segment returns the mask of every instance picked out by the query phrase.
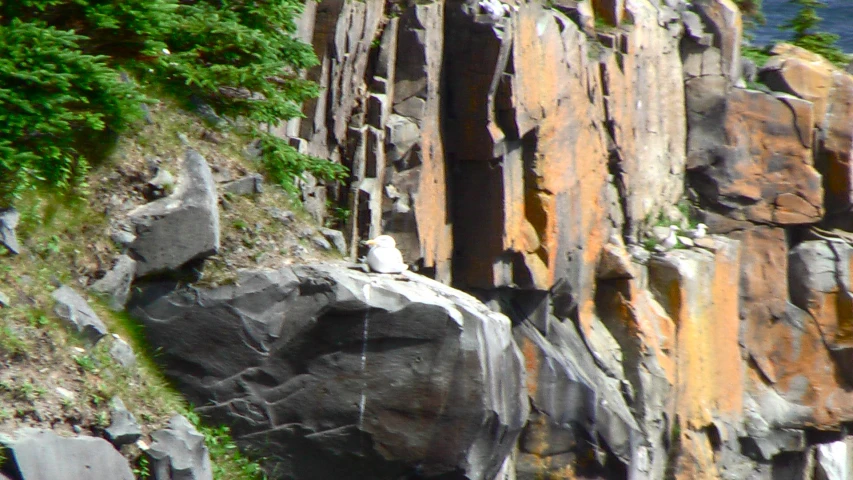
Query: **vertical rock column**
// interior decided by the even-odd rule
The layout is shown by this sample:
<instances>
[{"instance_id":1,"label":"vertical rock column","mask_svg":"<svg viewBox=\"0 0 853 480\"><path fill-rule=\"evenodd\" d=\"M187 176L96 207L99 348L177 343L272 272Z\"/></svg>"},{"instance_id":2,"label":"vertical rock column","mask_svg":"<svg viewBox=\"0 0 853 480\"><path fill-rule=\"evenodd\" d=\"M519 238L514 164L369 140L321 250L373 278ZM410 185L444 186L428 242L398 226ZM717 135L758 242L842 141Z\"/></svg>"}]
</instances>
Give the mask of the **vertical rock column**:
<instances>
[{"instance_id":1,"label":"vertical rock column","mask_svg":"<svg viewBox=\"0 0 853 480\"><path fill-rule=\"evenodd\" d=\"M668 253L662 257L655 257L650 264L650 286L676 325L676 366L674 440L680 443L681 453L674 468L677 478L716 478L713 447L706 429L717 422L740 423L743 407L744 368L741 359L739 341L738 291L731 286L737 285L740 266L740 246L738 241L715 237L716 251L712 253L704 250L681 250Z\"/></svg>"},{"instance_id":2,"label":"vertical rock column","mask_svg":"<svg viewBox=\"0 0 853 480\"><path fill-rule=\"evenodd\" d=\"M626 225L623 233L636 243L639 229L650 218L655 218L661 210L675 203L683 193L687 126L684 116L684 84L681 80L682 66L678 45L684 29L675 12L664 6L653 5L645 0L628 0L626 13L620 13L620 1L612 0L592 2L596 10L611 27L600 29L596 34L600 50L599 62L604 99L603 106L606 130L610 137L610 169L619 188ZM631 25L610 22L624 17Z\"/></svg>"}]
</instances>

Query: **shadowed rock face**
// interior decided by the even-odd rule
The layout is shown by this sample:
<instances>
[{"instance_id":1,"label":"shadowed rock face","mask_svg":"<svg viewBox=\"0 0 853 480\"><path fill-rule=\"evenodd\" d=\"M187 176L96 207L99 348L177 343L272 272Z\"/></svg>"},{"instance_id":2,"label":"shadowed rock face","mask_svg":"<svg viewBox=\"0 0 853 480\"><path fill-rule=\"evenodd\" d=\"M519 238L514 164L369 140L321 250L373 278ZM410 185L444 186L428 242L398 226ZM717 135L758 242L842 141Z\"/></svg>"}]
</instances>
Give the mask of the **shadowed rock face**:
<instances>
[{"instance_id":1,"label":"shadowed rock face","mask_svg":"<svg viewBox=\"0 0 853 480\"><path fill-rule=\"evenodd\" d=\"M277 478L398 478L403 475L450 478L491 479L500 468L526 420L528 407L520 353L513 343L508 320L467 295L411 273L402 280L335 267L322 266L246 273L236 285L213 290L173 289L167 283L150 284L133 300L132 313L146 324L152 346L161 349L167 372L206 414L231 424L238 442L269 457Z\"/></svg>"}]
</instances>

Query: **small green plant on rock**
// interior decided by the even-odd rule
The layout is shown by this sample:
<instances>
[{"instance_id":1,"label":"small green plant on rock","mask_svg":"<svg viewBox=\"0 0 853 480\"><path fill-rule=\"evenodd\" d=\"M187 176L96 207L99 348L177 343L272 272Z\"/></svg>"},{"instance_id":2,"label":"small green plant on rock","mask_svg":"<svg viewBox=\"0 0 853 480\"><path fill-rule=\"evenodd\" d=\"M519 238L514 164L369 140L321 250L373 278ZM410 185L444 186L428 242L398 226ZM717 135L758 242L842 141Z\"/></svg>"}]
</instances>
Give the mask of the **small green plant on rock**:
<instances>
[{"instance_id":1,"label":"small green plant on rock","mask_svg":"<svg viewBox=\"0 0 853 480\"><path fill-rule=\"evenodd\" d=\"M95 425L100 428L107 428L110 424L110 418L108 412L104 411L96 412L94 420Z\"/></svg>"},{"instance_id":2,"label":"small green plant on rock","mask_svg":"<svg viewBox=\"0 0 853 480\"><path fill-rule=\"evenodd\" d=\"M91 373L96 373L98 370L95 360L92 356L88 355L74 355L72 357L77 364L83 371Z\"/></svg>"},{"instance_id":3,"label":"small green plant on rock","mask_svg":"<svg viewBox=\"0 0 853 480\"><path fill-rule=\"evenodd\" d=\"M138 478L142 480L148 479L151 476L148 457L144 454L141 454L137 459L133 468L133 474Z\"/></svg>"},{"instance_id":4,"label":"small green plant on rock","mask_svg":"<svg viewBox=\"0 0 853 480\"><path fill-rule=\"evenodd\" d=\"M215 427L207 426L203 424L199 415L190 408L184 415L205 438L205 443L209 450L211 457L220 459L214 466L214 477L218 479L223 477L226 473L226 469L232 471L240 471L240 480L267 480L266 475L258 462L249 459L241 453L231 437L230 429L226 426L222 425Z\"/></svg>"},{"instance_id":5,"label":"small green plant on rock","mask_svg":"<svg viewBox=\"0 0 853 480\"><path fill-rule=\"evenodd\" d=\"M37 386L30 381L26 381L17 387L16 396L21 399L31 403L46 393L46 391L42 386Z\"/></svg>"}]
</instances>

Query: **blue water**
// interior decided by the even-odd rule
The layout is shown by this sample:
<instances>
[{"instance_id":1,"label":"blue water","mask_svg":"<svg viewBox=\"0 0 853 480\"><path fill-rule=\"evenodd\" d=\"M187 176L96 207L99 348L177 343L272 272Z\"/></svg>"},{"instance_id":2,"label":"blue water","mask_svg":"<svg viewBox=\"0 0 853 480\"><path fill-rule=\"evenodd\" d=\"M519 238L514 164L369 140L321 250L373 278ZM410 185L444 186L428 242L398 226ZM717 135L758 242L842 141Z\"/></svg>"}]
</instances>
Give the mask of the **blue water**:
<instances>
[{"instance_id":1,"label":"blue water","mask_svg":"<svg viewBox=\"0 0 853 480\"><path fill-rule=\"evenodd\" d=\"M853 0L826 0L827 8L818 9L818 15L823 18L820 29L840 36L838 44L845 52L853 53ZM755 39L753 43L763 45L780 40L784 40L790 37L790 32L779 31L778 26L790 20L798 10L797 6L792 4L787 0L763 0L763 10L768 23L755 30Z\"/></svg>"}]
</instances>

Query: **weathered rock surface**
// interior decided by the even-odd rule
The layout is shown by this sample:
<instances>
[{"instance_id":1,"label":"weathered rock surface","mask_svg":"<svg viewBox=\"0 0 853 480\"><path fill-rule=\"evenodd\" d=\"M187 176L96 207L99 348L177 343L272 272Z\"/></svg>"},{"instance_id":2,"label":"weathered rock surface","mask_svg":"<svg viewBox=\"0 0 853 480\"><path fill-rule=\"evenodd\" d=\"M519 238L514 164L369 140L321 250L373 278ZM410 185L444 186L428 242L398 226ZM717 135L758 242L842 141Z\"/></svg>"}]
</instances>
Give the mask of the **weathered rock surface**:
<instances>
[{"instance_id":1,"label":"weathered rock surface","mask_svg":"<svg viewBox=\"0 0 853 480\"><path fill-rule=\"evenodd\" d=\"M145 324L153 347L161 349L167 372L193 401L204 406L199 410L217 420L231 422L238 443L275 459L271 468L286 478L395 478L413 471L427 476L460 475L472 479L492 479L504 463L528 415L521 357L512 340L508 318L490 311L472 297L409 272L397 279L328 265L245 273L236 286L210 290L185 289L174 291L165 283L143 286L143 294L134 300L130 311Z\"/></svg>"},{"instance_id":2,"label":"weathered rock surface","mask_svg":"<svg viewBox=\"0 0 853 480\"><path fill-rule=\"evenodd\" d=\"M87 340L94 344L100 338L108 333L107 329L105 325L91 308L85 299L68 286L61 286L51 294L56 303L54 310L57 315L63 320L68 323Z\"/></svg>"},{"instance_id":3,"label":"weathered rock surface","mask_svg":"<svg viewBox=\"0 0 853 480\"><path fill-rule=\"evenodd\" d=\"M20 254L21 248L17 236L16 229L20 216L16 209L12 208L9 208L4 210L0 210L0 244L10 251L13 254Z\"/></svg>"},{"instance_id":4,"label":"weathered rock surface","mask_svg":"<svg viewBox=\"0 0 853 480\"><path fill-rule=\"evenodd\" d=\"M717 423L740 424L743 407L743 370L739 345L738 291L732 286L737 284L740 273L740 242L716 236L714 251L695 249L670 251L649 261L649 287L677 327L674 340L679 352L675 358L674 413L680 434L681 454L670 467L677 472L679 478L716 478L717 467L708 433L709 429L719 430Z\"/></svg>"},{"instance_id":5,"label":"weathered rock surface","mask_svg":"<svg viewBox=\"0 0 853 480\"><path fill-rule=\"evenodd\" d=\"M184 160L180 177L174 193L166 197L144 205L129 213L129 218L134 227L135 239L130 246L130 254L136 261L136 276L140 277L174 270L191 261L205 258L218 251L220 234L216 186L209 167L204 158L194 150L188 150Z\"/></svg>"},{"instance_id":6,"label":"weathered rock surface","mask_svg":"<svg viewBox=\"0 0 853 480\"><path fill-rule=\"evenodd\" d=\"M91 480L96 479L131 480L135 478L127 460L104 439L91 437L77 437L67 438L61 437L49 430L24 429L16 432L16 439L4 443L8 451L9 462L15 465L20 480Z\"/></svg>"},{"instance_id":7,"label":"weathered rock surface","mask_svg":"<svg viewBox=\"0 0 853 480\"><path fill-rule=\"evenodd\" d=\"M96 292L104 294L108 297L110 308L117 311L123 310L128 300L132 283L136 273L136 261L127 255L121 255L116 262L112 269L106 273L106 275L91 285L90 289Z\"/></svg>"},{"instance_id":8,"label":"weathered rock surface","mask_svg":"<svg viewBox=\"0 0 853 480\"><path fill-rule=\"evenodd\" d=\"M708 129L695 135L707 135L707 139L694 141L694 150L690 153L688 164L693 186L706 201L731 218L762 223L789 224L815 223L823 217L823 188L820 174L814 169L811 148L811 131L813 120L811 104L795 97L772 95L756 91L733 89L723 103L713 106L714 111L701 112L701 125L707 125Z\"/></svg>"},{"instance_id":9,"label":"weathered rock surface","mask_svg":"<svg viewBox=\"0 0 853 480\"><path fill-rule=\"evenodd\" d=\"M105 429L106 438L117 447L135 442L142 436L142 431L140 426L131 412L127 410L123 402L120 398L116 397L111 400L110 418L111 420L110 426Z\"/></svg>"},{"instance_id":10,"label":"weathered rock surface","mask_svg":"<svg viewBox=\"0 0 853 480\"><path fill-rule=\"evenodd\" d=\"M116 334L112 334L110 340L109 355L122 366L129 369L135 367L137 362L136 356L132 348L129 344Z\"/></svg>"},{"instance_id":11,"label":"weathered rock surface","mask_svg":"<svg viewBox=\"0 0 853 480\"><path fill-rule=\"evenodd\" d=\"M225 183L222 187L224 191L236 195L250 195L264 192L263 191L263 178L260 174L255 174Z\"/></svg>"},{"instance_id":12,"label":"weathered rock surface","mask_svg":"<svg viewBox=\"0 0 853 480\"><path fill-rule=\"evenodd\" d=\"M328 228L321 228L319 231L327 241L331 243L340 254L345 255L347 254L347 246L345 238L341 231Z\"/></svg>"},{"instance_id":13,"label":"weathered rock surface","mask_svg":"<svg viewBox=\"0 0 853 480\"><path fill-rule=\"evenodd\" d=\"M213 476L208 449L204 442L204 438L184 416L176 415L170 419L166 429L159 430L151 434L153 442L145 453L151 460L151 475L154 480L212 480Z\"/></svg>"},{"instance_id":14,"label":"weathered rock surface","mask_svg":"<svg viewBox=\"0 0 853 480\"><path fill-rule=\"evenodd\" d=\"M845 214L853 205L853 174L850 169L853 140L853 75L839 70L825 59L811 52L789 44L779 44L771 51L773 55L761 71L761 79L773 89L789 93L814 104L814 126L816 138L815 167L823 174L826 207L830 223L849 229L853 228L853 224Z\"/></svg>"},{"instance_id":15,"label":"weathered rock surface","mask_svg":"<svg viewBox=\"0 0 853 480\"><path fill-rule=\"evenodd\" d=\"M528 456L540 457L548 463L560 460L559 454L578 450L578 445L601 438L613 453L627 465L631 460L633 444L639 441L640 431L623 396L619 381L608 377L595 367L595 361L586 349L582 338L573 326L555 322L547 339L530 324L524 324L516 328L515 335L525 355L527 366L527 384L535 414L534 419L527 427L519 449Z\"/></svg>"}]
</instances>

